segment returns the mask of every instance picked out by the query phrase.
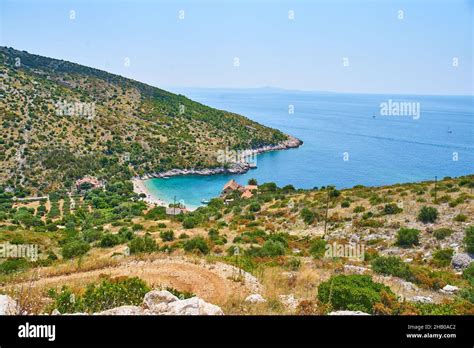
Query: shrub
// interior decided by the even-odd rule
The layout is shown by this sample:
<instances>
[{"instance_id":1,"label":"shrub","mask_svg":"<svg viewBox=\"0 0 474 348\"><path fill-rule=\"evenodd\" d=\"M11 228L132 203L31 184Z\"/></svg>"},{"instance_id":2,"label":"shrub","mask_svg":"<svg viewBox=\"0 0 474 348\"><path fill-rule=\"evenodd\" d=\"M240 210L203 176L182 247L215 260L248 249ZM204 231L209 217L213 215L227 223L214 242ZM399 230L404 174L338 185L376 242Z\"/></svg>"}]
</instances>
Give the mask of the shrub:
<instances>
[{"instance_id":1,"label":"shrub","mask_svg":"<svg viewBox=\"0 0 474 348\"><path fill-rule=\"evenodd\" d=\"M454 250L449 248L450 249L441 249L434 252L432 261L436 266L440 267L444 267L448 266L451 262L452 256L453 256Z\"/></svg>"},{"instance_id":2,"label":"shrub","mask_svg":"<svg viewBox=\"0 0 474 348\"><path fill-rule=\"evenodd\" d=\"M165 219L166 217L166 207L160 206L150 209L144 217L147 220L156 220Z\"/></svg>"},{"instance_id":3,"label":"shrub","mask_svg":"<svg viewBox=\"0 0 474 348\"><path fill-rule=\"evenodd\" d=\"M454 221L459 222L463 222L467 221L467 216L463 214L459 214L454 217Z\"/></svg>"},{"instance_id":4,"label":"shrub","mask_svg":"<svg viewBox=\"0 0 474 348\"><path fill-rule=\"evenodd\" d=\"M326 241L320 238L315 238L311 243L311 245L309 249L309 253L315 258L318 259L322 258L325 254L326 248Z\"/></svg>"},{"instance_id":5,"label":"shrub","mask_svg":"<svg viewBox=\"0 0 474 348\"><path fill-rule=\"evenodd\" d=\"M203 254L208 254L209 252L209 247L206 241L203 237L195 237L186 241L184 244L184 250L188 251L189 252L195 251L199 252Z\"/></svg>"},{"instance_id":6,"label":"shrub","mask_svg":"<svg viewBox=\"0 0 474 348\"><path fill-rule=\"evenodd\" d=\"M190 229L195 227L196 226L196 222L194 218L190 217L184 219L182 224L185 229Z\"/></svg>"},{"instance_id":7,"label":"shrub","mask_svg":"<svg viewBox=\"0 0 474 348\"><path fill-rule=\"evenodd\" d=\"M174 232L171 230L166 231L160 232L160 238L164 241L173 241L175 239Z\"/></svg>"},{"instance_id":8,"label":"shrub","mask_svg":"<svg viewBox=\"0 0 474 348\"><path fill-rule=\"evenodd\" d=\"M463 278L467 280L470 284L474 286L474 262L471 262L469 266L463 271Z\"/></svg>"},{"instance_id":9,"label":"shrub","mask_svg":"<svg viewBox=\"0 0 474 348\"><path fill-rule=\"evenodd\" d=\"M309 225L313 223L314 222L316 217L315 213L307 208L303 208L300 214L304 222Z\"/></svg>"},{"instance_id":10,"label":"shrub","mask_svg":"<svg viewBox=\"0 0 474 348\"><path fill-rule=\"evenodd\" d=\"M264 257L268 256L269 257L273 257L277 256L284 255L286 251L285 245L280 241L276 240L267 240L263 245L261 249L260 250L260 256Z\"/></svg>"},{"instance_id":11,"label":"shrub","mask_svg":"<svg viewBox=\"0 0 474 348\"><path fill-rule=\"evenodd\" d=\"M7 259L1 263L0 264L0 274L11 274L17 272L21 272L28 269L30 266L30 264L26 259L22 258L18 258L16 259Z\"/></svg>"},{"instance_id":12,"label":"shrub","mask_svg":"<svg viewBox=\"0 0 474 348\"><path fill-rule=\"evenodd\" d=\"M470 225L472 226L467 227L465 231L465 236L464 240L466 251L469 253L474 253L474 225Z\"/></svg>"},{"instance_id":13,"label":"shrub","mask_svg":"<svg viewBox=\"0 0 474 348\"><path fill-rule=\"evenodd\" d=\"M254 202L249 205L249 211L253 212L257 212L260 211L261 207L259 203Z\"/></svg>"},{"instance_id":14,"label":"shrub","mask_svg":"<svg viewBox=\"0 0 474 348\"><path fill-rule=\"evenodd\" d=\"M350 202L347 200L343 200L345 201L341 202L341 208L348 208L350 206Z\"/></svg>"},{"instance_id":15,"label":"shrub","mask_svg":"<svg viewBox=\"0 0 474 348\"><path fill-rule=\"evenodd\" d=\"M100 239L101 238L103 234L102 231L94 229L89 229L82 231L83 238L86 242L90 243Z\"/></svg>"},{"instance_id":16,"label":"shrub","mask_svg":"<svg viewBox=\"0 0 474 348\"><path fill-rule=\"evenodd\" d=\"M70 259L77 256L81 256L85 254L90 250L90 246L87 242L80 240L74 240L65 244L62 248L62 256L67 259Z\"/></svg>"},{"instance_id":17,"label":"shrub","mask_svg":"<svg viewBox=\"0 0 474 348\"><path fill-rule=\"evenodd\" d=\"M423 206L418 215L418 220L424 223L431 223L435 222L438 217L438 213L437 209L433 207Z\"/></svg>"},{"instance_id":18,"label":"shrub","mask_svg":"<svg viewBox=\"0 0 474 348\"><path fill-rule=\"evenodd\" d=\"M318 300L325 304L329 304L333 310L345 310L362 311L368 313L373 313L373 308L375 304L381 301L381 292L384 291L392 295L390 288L382 284L374 282L370 276L364 275L336 275L331 277L328 281L321 283L318 288Z\"/></svg>"},{"instance_id":19,"label":"shrub","mask_svg":"<svg viewBox=\"0 0 474 348\"><path fill-rule=\"evenodd\" d=\"M137 237L133 239L132 240L128 245L129 247L130 254L143 253L150 253L156 251L158 248L158 246L154 239L147 235L143 237Z\"/></svg>"},{"instance_id":20,"label":"shrub","mask_svg":"<svg viewBox=\"0 0 474 348\"><path fill-rule=\"evenodd\" d=\"M434 237L439 240L442 240L448 236L450 236L453 232L451 229L447 228L438 228L440 229L436 229L433 233Z\"/></svg>"},{"instance_id":21,"label":"shrub","mask_svg":"<svg viewBox=\"0 0 474 348\"><path fill-rule=\"evenodd\" d=\"M416 229L402 228L398 231L396 244L401 247L410 247L414 245L418 245L419 243L419 235L420 231Z\"/></svg>"},{"instance_id":22,"label":"shrub","mask_svg":"<svg viewBox=\"0 0 474 348\"><path fill-rule=\"evenodd\" d=\"M122 241L119 235L110 233L105 233L100 240L99 245L100 247L104 248L108 248L112 247L121 243Z\"/></svg>"},{"instance_id":23,"label":"shrub","mask_svg":"<svg viewBox=\"0 0 474 348\"><path fill-rule=\"evenodd\" d=\"M355 213L360 213L365 211L365 207L361 206L356 206L353 211Z\"/></svg>"},{"instance_id":24,"label":"shrub","mask_svg":"<svg viewBox=\"0 0 474 348\"><path fill-rule=\"evenodd\" d=\"M384 214L388 215L400 213L403 210L396 205L398 204L392 203L389 204L386 204L384 207Z\"/></svg>"},{"instance_id":25,"label":"shrub","mask_svg":"<svg viewBox=\"0 0 474 348\"><path fill-rule=\"evenodd\" d=\"M386 275L390 275L402 278L409 281L413 281L413 275L409 267L403 260L398 257L394 256L389 256L387 257L383 256L379 256L374 259L371 263L373 271L380 274Z\"/></svg>"},{"instance_id":26,"label":"shrub","mask_svg":"<svg viewBox=\"0 0 474 348\"><path fill-rule=\"evenodd\" d=\"M181 300L187 299L196 296L194 293L185 291L180 291L174 288L170 287L166 287L166 290L173 294L173 295L177 297Z\"/></svg>"},{"instance_id":27,"label":"shrub","mask_svg":"<svg viewBox=\"0 0 474 348\"><path fill-rule=\"evenodd\" d=\"M135 277L131 278L104 279L99 283L88 284L85 291L82 295L75 295L69 287L62 287L60 294L53 290L48 291L54 302L54 307L58 309L61 313L82 312L87 312L89 313L101 311L125 305L141 305L144 295L151 290L141 279Z\"/></svg>"}]
</instances>

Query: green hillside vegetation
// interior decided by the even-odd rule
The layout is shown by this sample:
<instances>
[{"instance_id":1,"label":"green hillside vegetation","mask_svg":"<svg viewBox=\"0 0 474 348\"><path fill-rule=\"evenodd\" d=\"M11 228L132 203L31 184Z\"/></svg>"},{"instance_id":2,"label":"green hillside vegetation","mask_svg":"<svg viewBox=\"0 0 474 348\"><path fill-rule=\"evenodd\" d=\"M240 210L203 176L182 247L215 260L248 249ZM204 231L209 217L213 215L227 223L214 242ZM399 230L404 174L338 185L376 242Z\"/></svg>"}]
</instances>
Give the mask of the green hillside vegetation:
<instances>
[{"instance_id":1,"label":"green hillside vegetation","mask_svg":"<svg viewBox=\"0 0 474 348\"><path fill-rule=\"evenodd\" d=\"M133 80L81 65L31 54L10 48L0 47L0 72L3 84L0 101L1 132L0 143L0 182L15 186L22 185L34 191L46 192L61 187L69 187L74 180L88 174L104 179L126 179L135 174L154 173L176 168L210 168L223 165L217 162L217 151L227 149L247 149L276 144L287 139L286 135L277 130L268 128L239 115L211 108L186 98ZM57 115L57 102L77 103L93 103L96 116L90 119L84 110L73 115Z\"/></svg>"}]
</instances>

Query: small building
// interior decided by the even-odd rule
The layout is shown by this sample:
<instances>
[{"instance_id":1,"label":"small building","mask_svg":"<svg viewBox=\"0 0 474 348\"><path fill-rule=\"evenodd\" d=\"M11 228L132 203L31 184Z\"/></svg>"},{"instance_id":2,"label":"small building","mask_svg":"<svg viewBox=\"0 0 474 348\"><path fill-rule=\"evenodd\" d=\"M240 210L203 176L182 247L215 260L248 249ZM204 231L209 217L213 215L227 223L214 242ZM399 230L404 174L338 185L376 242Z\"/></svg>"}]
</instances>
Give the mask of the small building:
<instances>
[{"instance_id":1,"label":"small building","mask_svg":"<svg viewBox=\"0 0 474 348\"><path fill-rule=\"evenodd\" d=\"M169 215L178 215L186 213L188 210L185 208L179 208L167 207L166 210L166 214Z\"/></svg>"},{"instance_id":2,"label":"small building","mask_svg":"<svg viewBox=\"0 0 474 348\"><path fill-rule=\"evenodd\" d=\"M243 187L236 182L236 181L232 179L224 185L222 192L223 195L225 195L231 192L238 190L242 190Z\"/></svg>"},{"instance_id":3,"label":"small building","mask_svg":"<svg viewBox=\"0 0 474 348\"><path fill-rule=\"evenodd\" d=\"M88 176L87 176L80 179L76 180L75 185L78 190L88 189L95 188L100 188L104 186L103 182L94 177Z\"/></svg>"},{"instance_id":4,"label":"small building","mask_svg":"<svg viewBox=\"0 0 474 348\"><path fill-rule=\"evenodd\" d=\"M247 199L252 197L253 195L251 191L250 190L246 190L242 193L241 198Z\"/></svg>"}]
</instances>

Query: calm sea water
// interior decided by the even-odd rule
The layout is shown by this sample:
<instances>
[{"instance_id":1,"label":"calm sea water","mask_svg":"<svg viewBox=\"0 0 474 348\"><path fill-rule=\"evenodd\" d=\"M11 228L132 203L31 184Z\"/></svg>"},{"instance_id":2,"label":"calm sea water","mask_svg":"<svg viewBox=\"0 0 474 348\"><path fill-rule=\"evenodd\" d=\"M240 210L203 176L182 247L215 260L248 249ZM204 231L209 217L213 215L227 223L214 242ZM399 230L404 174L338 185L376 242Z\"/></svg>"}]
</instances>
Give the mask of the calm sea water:
<instances>
[{"instance_id":1,"label":"calm sea water","mask_svg":"<svg viewBox=\"0 0 474 348\"><path fill-rule=\"evenodd\" d=\"M474 96L417 96L344 94L285 91L269 89L240 90L192 89L174 90L209 106L242 114L262 124L279 129L303 140L305 145L297 149L273 152L258 155L256 168L243 175L227 175L176 177L165 179L152 179L145 183L153 194L171 203L175 197L190 207L198 207L202 200L217 196L226 182L232 178L243 185L251 178L256 178L259 183L274 182L280 186L291 184L298 188L309 188L331 184L344 189L358 184L374 186L398 183L419 181L447 176L456 176L474 173ZM380 104L391 100L395 102L419 103L421 115L401 116L382 116ZM289 113L289 105L294 105L294 114Z\"/></svg>"}]
</instances>

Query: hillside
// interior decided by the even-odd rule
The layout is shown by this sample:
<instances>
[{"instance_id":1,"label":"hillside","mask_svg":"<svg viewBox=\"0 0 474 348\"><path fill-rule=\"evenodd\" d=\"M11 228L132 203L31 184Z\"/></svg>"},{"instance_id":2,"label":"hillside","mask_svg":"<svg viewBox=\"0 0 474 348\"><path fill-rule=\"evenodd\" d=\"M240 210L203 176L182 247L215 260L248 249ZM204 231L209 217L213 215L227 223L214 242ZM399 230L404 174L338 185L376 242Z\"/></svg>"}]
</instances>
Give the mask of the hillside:
<instances>
[{"instance_id":1,"label":"hillside","mask_svg":"<svg viewBox=\"0 0 474 348\"><path fill-rule=\"evenodd\" d=\"M63 186L69 187L74 180L87 174L91 174L106 179L113 176L123 178L175 169L201 169L222 166L217 160L217 151L227 149L255 149L284 142L289 137L279 131L261 125L237 114L211 108L184 97L136 81L78 64L31 54L10 48L0 47L1 96L0 101L1 132L0 143L0 182L13 186L21 185L34 191L46 192Z\"/></svg>"},{"instance_id":2,"label":"hillside","mask_svg":"<svg viewBox=\"0 0 474 348\"><path fill-rule=\"evenodd\" d=\"M95 307L66 306L62 301L69 298L68 291L83 294L86 284L96 284L108 276L113 278L138 277L155 289L169 289L186 296L195 295L221 307L225 314L326 314L335 310L358 310L372 314L474 314L474 266L472 255L474 248L474 208L473 201L474 175L458 178L446 178L437 182L425 182L378 187L357 186L351 189L337 190L331 187L308 190L296 190L290 186L280 188L271 183L260 184L251 198L243 199L237 191L232 202L217 198L193 212L174 217L167 215L164 207L151 207L137 200L130 183L108 184L104 190L90 190L84 196L52 195L47 199L25 202L12 201L13 194L0 190L0 242L39 245L38 260L10 258L0 262L0 293L4 292L19 300L29 313L50 313L53 308L59 308L61 313L80 311L96 311ZM360 254L326 254L334 245L359 248ZM51 289L62 292L51 308ZM333 289L333 299L327 297L328 279ZM142 297L133 302L125 301L120 304L140 305ZM35 289L26 298L22 290L26 287Z\"/></svg>"}]
</instances>

